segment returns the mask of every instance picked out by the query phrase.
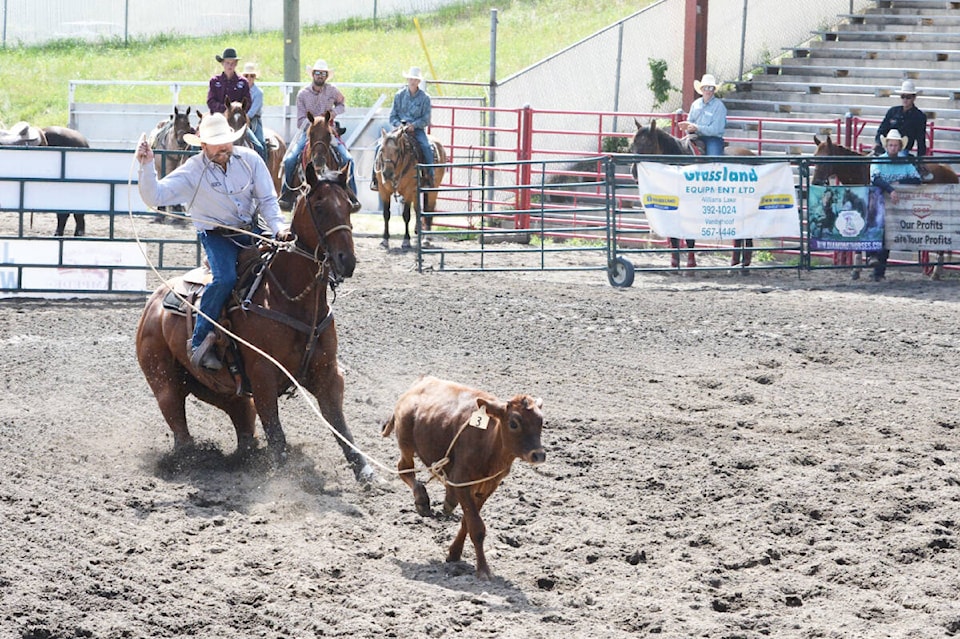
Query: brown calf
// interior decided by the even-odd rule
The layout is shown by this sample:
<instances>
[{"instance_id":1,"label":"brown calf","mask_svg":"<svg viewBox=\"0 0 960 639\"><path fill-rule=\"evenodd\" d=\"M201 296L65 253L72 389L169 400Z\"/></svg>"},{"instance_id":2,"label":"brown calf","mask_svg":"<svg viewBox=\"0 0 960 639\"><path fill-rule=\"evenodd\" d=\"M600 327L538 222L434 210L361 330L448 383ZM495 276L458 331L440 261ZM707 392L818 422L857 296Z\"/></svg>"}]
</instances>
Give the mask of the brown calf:
<instances>
[{"instance_id":1,"label":"brown calf","mask_svg":"<svg viewBox=\"0 0 960 639\"><path fill-rule=\"evenodd\" d=\"M422 516L431 516L430 501L425 487L413 474L415 454L427 467L437 465L434 472L442 478L446 486L444 512L449 514L459 502L463 514L459 531L448 552L447 562L460 561L466 536L469 532L476 553L478 577L489 579L491 575L483 549L486 528L478 512L509 471L516 457L535 465L546 461L541 442L541 432L543 424L542 399L520 394L505 402L488 393L432 377L422 377L399 398L392 416L383 427L382 433L386 438L395 428L401 455L397 465L403 480L413 490L417 512ZM437 464L446 458L446 463Z\"/></svg>"}]
</instances>

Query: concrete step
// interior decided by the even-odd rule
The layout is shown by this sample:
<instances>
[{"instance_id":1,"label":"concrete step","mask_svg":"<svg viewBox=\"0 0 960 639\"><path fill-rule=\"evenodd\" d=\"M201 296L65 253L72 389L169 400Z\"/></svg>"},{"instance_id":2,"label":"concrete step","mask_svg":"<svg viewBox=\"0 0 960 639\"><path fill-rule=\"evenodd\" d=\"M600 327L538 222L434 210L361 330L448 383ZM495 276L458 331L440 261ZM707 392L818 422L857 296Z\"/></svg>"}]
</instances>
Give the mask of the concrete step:
<instances>
[{"instance_id":1,"label":"concrete step","mask_svg":"<svg viewBox=\"0 0 960 639\"><path fill-rule=\"evenodd\" d=\"M960 25L960 13L919 14L912 12L904 12L902 13L877 13L855 14L842 14L838 17L845 18L849 26L859 26L864 25L871 26L875 29L886 29L895 28L899 30L905 27L915 28L926 27L939 27L955 29Z\"/></svg>"},{"instance_id":2,"label":"concrete step","mask_svg":"<svg viewBox=\"0 0 960 639\"><path fill-rule=\"evenodd\" d=\"M906 10L915 9L942 9L955 10L960 9L960 3L956 0L877 0L877 7L881 9L902 9Z\"/></svg>"},{"instance_id":3,"label":"concrete step","mask_svg":"<svg viewBox=\"0 0 960 639\"><path fill-rule=\"evenodd\" d=\"M758 79L759 75L782 78L795 81L813 81L817 78L838 78L850 83L860 79L875 80L879 83L898 83L906 79L916 80L920 87L925 83L935 84L943 86L945 80L951 82L950 86L960 86L960 61L953 63L942 63L930 68L924 68L917 66L864 66L852 64L845 60L843 64L821 64L817 61L807 58L799 60L788 58L775 65L766 65L764 74L755 74L753 79Z\"/></svg>"},{"instance_id":4,"label":"concrete step","mask_svg":"<svg viewBox=\"0 0 960 639\"><path fill-rule=\"evenodd\" d=\"M840 81L824 78L816 82L806 82L787 79L782 76L758 76L751 81L735 83L737 93L784 92L809 95L837 95L859 97L863 96L887 99L897 94L901 83L893 84L889 83L878 85L874 79L856 79ZM924 86L921 93L924 98L943 98L950 102L960 101L960 87L955 88Z\"/></svg>"},{"instance_id":5,"label":"concrete step","mask_svg":"<svg viewBox=\"0 0 960 639\"><path fill-rule=\"evenodd\" d=\"M914 27L910 29L878 29L871 25L862 25L869 27L861 29L856 25L847 25L836 29L810 32L815 36L819 36L825 41L852 42L903 42L908 43L931 42L940 43L940 46L960 44L960 33L954 27Z\"/></svg>"},{"instance_id":6,"label":"concrete step","mask_svg":"<svg viewBox=\"0 0 960 639\"><path fill-rule=\"evenodd\" d=\"M811 100L799 98L820 97L825 96L805 96L801 95L763 92L758 94L729 94L722 99L729 110L747 110L755 113L765 111L770 117L780 117L790 113L804 114L808 117L843 117L845 113L863 117L883 117L892 104L888 100L875 104L863 104L851 99L845 104L840 101ZM923 106L929 120L935 120L941 124L947 125L951 122L960 122L960 108L936 107Z\"/></svg>"}]
</instances>

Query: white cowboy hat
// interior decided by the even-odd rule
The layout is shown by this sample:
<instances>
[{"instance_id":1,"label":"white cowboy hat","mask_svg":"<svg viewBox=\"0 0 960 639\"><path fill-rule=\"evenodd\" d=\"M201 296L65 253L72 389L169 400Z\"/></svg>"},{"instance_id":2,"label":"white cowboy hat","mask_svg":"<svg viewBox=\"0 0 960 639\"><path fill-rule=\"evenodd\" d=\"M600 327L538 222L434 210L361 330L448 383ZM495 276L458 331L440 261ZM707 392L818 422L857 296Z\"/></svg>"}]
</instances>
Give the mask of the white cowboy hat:
<instances>
[{"instance_id":1,"label":"white cowboy hat","mask_svg":"<svg viewBox=\"0 0 960 639\"><path fill-rule=\"evenodd\" d=\"M258 70L256 64L253 62L248 62L244 64L243 73L244 76L248 75L252 75L257 76L258 74Z\"/></svg>"},{"instance_id":2,"label":"white cowboy hat","mask_svg":"<svg viewBox=\"0 0 960 639\"><path fill-rule=\"evenodd\" d=\"M906 80L902 82L902 83L900 88L898 92L901 96L906 95L917 95L917 90L915 84L912 80Z\"/></svg>"},{"instance_id":3,"label":"white cowboy hat","mask_svg":"<svg viewBox=\"0 0 960 639\"><path fill-rule=\"evenodd\" d=\"M422 81L423 77L420 67L416 66L412 66L408 72L402 75L405 79L416 79Z\"/></svg>"},{"instance_id":4,"label":"white cowboy hat","mask_svg":"<svg viewBox=\"0 0 960 639\"><path fill-rule=\"evenodd\" d=\"M707 86L711 86L715 88L719 85L714 75L710 74L704 74L700 81L694 80L693 86L695 90L698 94L702 94L702 87Z\"/></svg>"},{"instance_id":5,"label":"white cowboy hat","mask_svg":"<svg viewBox=\"0 0 960 639\"><path fill-rule=\"evenodd\" d=\"M332 70L330 69L327 63L324 59L317 59L312 66L307 69L311 74L315 71L327 71L328 75L332 74Z\"/></svg>"},{"instance_id":6,"label":"white cowboy hat","mask_svg":"<svg viewBox=\"0 0 960 639\"><path fill-rule=\"evenodd\" d=\"M897 140L901 141L902 148L906 148L909 144L909 139L907 136L903 136L897 129L891 129L886 136L881 136L881 143L885 148L887 140Z\"/></svg>"},{"instance_id":7,"label":"white cowboy hat","mask_svg":"<svg viewBox=\"0 0 960 639\"><path fill-rule=\"evenodd\" d=\"M233 48L225 48L222 54L214 56L218 62L222 62L226 59L239 59L236 50Z\"/></svg>"},{"instance_id":8,"label":"white cowboy hat","mask_svg":"<svg viewBox=\"0 0 960 639\"><path fill-rule=\"evenodd\" d=\"M201 120L197 134L188 133L183 135L183 140L194 147L203 144L218 145L234 142L244 135L247 126L242 127L237 131L231 129L223 113L215 113L204 116Z\"/></svg>"}]
</instances>

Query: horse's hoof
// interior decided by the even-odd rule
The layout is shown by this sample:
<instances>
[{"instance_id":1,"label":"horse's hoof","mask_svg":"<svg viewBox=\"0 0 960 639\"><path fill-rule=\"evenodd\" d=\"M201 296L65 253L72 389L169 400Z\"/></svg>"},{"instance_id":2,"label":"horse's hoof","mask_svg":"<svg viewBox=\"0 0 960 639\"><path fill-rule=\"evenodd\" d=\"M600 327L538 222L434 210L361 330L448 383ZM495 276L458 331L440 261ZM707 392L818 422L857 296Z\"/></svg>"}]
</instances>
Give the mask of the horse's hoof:
<instances>
[{"instance_id":1,"label":"horse's hoof","mask_svg":"<svg viewBox=\"0 0 960 639\"><path fill-rule=\"evenodd\" d=\"M383 239L380 243L380 247L385 249L389 249L389 242L387 239Z\"/></svg>"},{"instance_id":2,"label":"horse's hoof","mask_svg":"<svg viewBox=\"0 0 960 639\"><path fill-rule=\"evenodd\" d=\"M858 280L860 277L860 272L858 271L853 271L851 274L851 279L854 280Z\"/></svg>"},{"instance_id":3,"label":"horse's hoof","mask_svg":"<svg viewBox=\"0 0 960 639\"><path fill-rule=\"evenodd\" d=\"M402 242L402 248L405 249L410 249L412 245L411 246L411 241L408 239L404 239Z\"/></svg>"},{"instance_id":4,"label":"horse's hoof","mask_svg":"<svg viewBox=\"0 0 960 639\"><path fill-rule=\"evenodd\" d=\"M364 464L355 474L357 481L368 490L376 479L376 475L370 464Z\"/></svg>"}]
</instances>

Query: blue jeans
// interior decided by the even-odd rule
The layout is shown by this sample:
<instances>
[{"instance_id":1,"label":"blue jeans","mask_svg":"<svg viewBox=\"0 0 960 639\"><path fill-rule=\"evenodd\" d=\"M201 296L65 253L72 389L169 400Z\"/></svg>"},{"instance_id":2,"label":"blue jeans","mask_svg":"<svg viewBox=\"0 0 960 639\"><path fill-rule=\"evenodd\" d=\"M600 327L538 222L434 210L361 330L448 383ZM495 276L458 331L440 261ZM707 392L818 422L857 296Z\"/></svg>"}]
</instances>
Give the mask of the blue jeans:
<instances>
[{"instance_id":1,"label":"blue jeans","mask_svg":"<svg viewBox=\"0 0 960 639\"><path fill-rule=\"evenodd\" d=\"M724 140L722 137L712 136L701 136L701 139L704 143L706 151L705 152L707 156L720 156L724 155Z\"/></svg>"},{"instance_id":2,"label":"blue jeans","mask_svg":"<svg viewBox=\"0 0 960 639\"><path fill-rule=\"evenodd\" d=\"M264 160L265 163L268 162L268 152L264 136L261 117L257 116L250 119L250 124L248 128L248 138L251 133L252 135L251 141L255 140L254 147Z\"/></svg>"},{"instance_id":3,"label":"blue jeans","mask_svg":"<svg viewBox=\"0 0 960 639\"><path fill-rule=\"evenodd\" d=\"M298 131L291 142L283 159L284 174L283 187L289 188L293 181L293 176L301 159L307 140L306 131L310 124L308 120ZM349 165L348 178L348 183L353 192L357 193L354 171L354 161L343 141L338 137L334 136L331 141L340 158L340 168Z\"/></svg>"},{"instance_id":4,"label":"blue jeans","mask_svg":"<svg viewBox=\"0 0 960 639\"><path fill-rule=\"evenodd\" d=\"M237 281L237 258L242 249L253 244L254 238L247 235L235 235L227 237L219 233L204 231L199 231L198 236L204 248L213 277L212 281L205 287L200 302L200 311L217 321ZM198 315L192 338L192 344L194 348L198 347L209 332L214 329L212 322L205 317Z\"/></svg>"}]
</instances>

